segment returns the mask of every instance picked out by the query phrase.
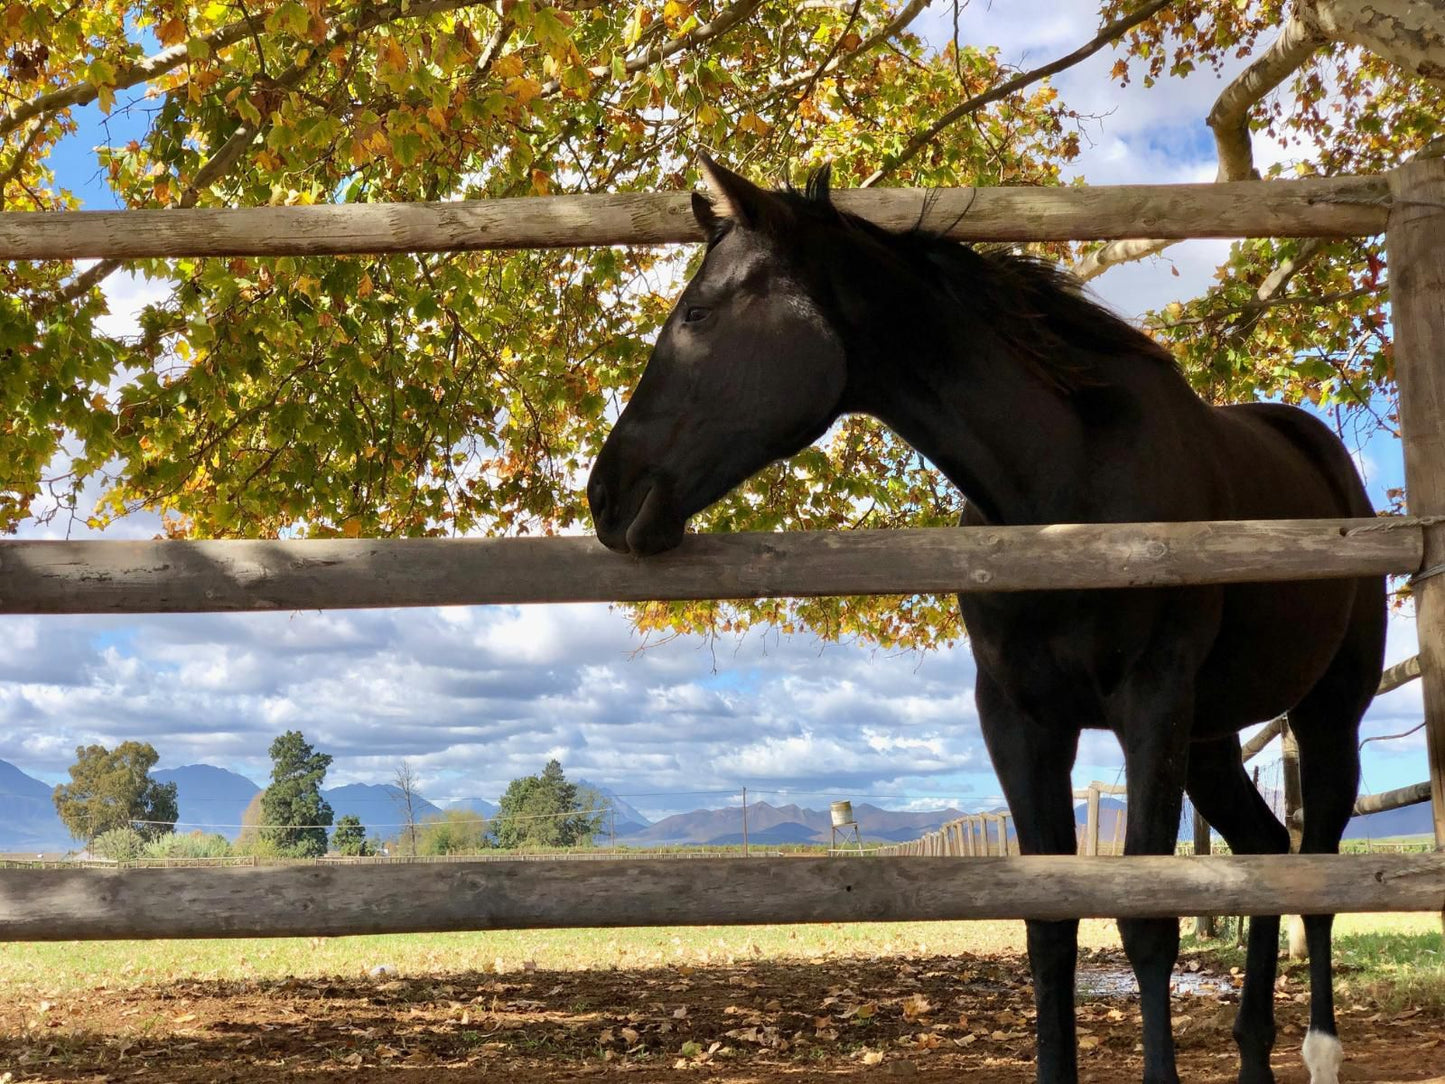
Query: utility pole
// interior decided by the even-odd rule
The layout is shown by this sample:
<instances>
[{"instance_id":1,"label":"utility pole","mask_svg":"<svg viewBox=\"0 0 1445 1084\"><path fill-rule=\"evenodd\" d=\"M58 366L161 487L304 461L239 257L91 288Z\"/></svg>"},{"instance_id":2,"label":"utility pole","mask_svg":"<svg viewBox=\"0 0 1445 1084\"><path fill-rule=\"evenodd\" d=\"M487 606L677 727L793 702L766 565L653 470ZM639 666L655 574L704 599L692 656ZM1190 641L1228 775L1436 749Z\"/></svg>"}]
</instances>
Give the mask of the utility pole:
<instances>
[{"instance_id":1,"label":"utility pole","mask_svg":"<svg viewBox=\"0 0 1445 1084\"><path fill-rule=\"evenodd\" d=\"M749 854L747 815L747 789L744 785L742 789L742 824L743 856L748 858Z\"/></svg>"}]
</instances>

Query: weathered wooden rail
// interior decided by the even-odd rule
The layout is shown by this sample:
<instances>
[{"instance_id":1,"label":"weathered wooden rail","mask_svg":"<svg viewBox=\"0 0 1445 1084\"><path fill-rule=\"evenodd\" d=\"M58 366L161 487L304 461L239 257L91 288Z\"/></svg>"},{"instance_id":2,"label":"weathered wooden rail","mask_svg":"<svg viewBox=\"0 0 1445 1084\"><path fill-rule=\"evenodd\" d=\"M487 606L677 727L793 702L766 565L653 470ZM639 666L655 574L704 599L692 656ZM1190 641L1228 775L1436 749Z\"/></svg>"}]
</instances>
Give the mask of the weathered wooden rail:
<instances>
[{"instance_id":1,"label":"weathered wooden rail","mask_svg":"<svg viewBox=\"0 0 1445 1084\"><path fill-rule=\"evenodd\" d=\"M274 256L656 244L704 241L685 193L623 193L424 203L378 203L214 209L0 213L0 259L138 258L192 256ZM1391 201L1386 178L1365 176L1211 184L922 190L882 189L836 191L836 205L891 228L935 227L960 240L996 241L1268 236L1272 235L1340 237L1379 234L1385 229Z\"/></svg>"},{"instance_id":2,"label":"weathered wooden rail","mask_svg":"<svg viewBox=\"0 0 1445 1084\"><path fill-rule=\"evenodd\" d=\"M0 878L0 941L342 935L461 930L1014 918L1127 917L1242 914L1439 911L1445 899L1445 854L1338 856L1139 857L1102 861L1078 857L828 859L822 858L694 859L683 862L628 860L600 862L480 862L406 867L324 866L149 870L6 870Z\"/></svg>"},{"instance_id":3,"label":"weathered wooden rail","mask_svg":"<svg viewBox=\"0 0 1445 1084\"><path fill-rule=\"evenodd\" d=\"M933 528L901 530L694 535L672 552L642 561L611 553L590 537L261 541L0 541L0 613L186 612L771 597L1175 586L1185 584L1336 578L1411 572L1421 567L1422 530L1408 518L1394 519Z\"/></svg>"}]
</instances>

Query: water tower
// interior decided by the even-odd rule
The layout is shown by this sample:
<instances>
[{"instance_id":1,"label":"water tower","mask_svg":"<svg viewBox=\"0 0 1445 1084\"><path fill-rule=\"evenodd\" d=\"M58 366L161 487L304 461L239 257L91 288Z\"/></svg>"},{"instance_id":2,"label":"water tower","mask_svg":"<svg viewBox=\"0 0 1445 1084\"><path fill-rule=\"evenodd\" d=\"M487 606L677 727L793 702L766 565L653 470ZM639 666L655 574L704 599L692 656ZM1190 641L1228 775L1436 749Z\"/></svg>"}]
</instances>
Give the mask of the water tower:
<instances>
[{"instance_id":1,"label":"water tower","mask_svg":"<svg viewBox=\"0 0 1445 1084\"><path fill-rule=\"evenodd\" d=\"M830 855L839 853L851 843L859 855L863 853L859 826L856 821L850 801L837 801L830 804L831 833ZM838 846L841 837L843 847Z\"/></svg>"}]
</instances>

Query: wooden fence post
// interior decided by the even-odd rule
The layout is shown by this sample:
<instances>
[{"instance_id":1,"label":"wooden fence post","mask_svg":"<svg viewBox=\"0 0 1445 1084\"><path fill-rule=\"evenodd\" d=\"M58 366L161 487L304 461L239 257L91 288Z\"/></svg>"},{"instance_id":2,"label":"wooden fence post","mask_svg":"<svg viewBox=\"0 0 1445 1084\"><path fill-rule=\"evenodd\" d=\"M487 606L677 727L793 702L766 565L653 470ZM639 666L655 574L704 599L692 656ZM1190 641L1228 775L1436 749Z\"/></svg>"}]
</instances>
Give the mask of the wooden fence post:
<instances>
[{"instance_id":1,"label":"wooden fence post","mask_svg":"<svg viewBox=\"0 0 1445 1084\"><path fill-rule=\"evenodd\" d=\"M1300 812L1302 808L1301 786L1298 743L1287 722L1282 731L1282 779L1284 795L1285 824L1289 832L1291 853L1299 853L1302 835ZM1297 915L1289 915L1287 921L1288 928L1289 958L1297 960L1307 959L1308 953L1303 920Z\"/></svg>"},{"instance_id":2,"label":"wooden fence post","mask_svg":"<svg viewBox=\"0 0 1445 1084\"><path fill-rule=\"evenodd\" d=\"M1394 336L1394 352L1408 501L1413 516L1445 515L1445 158L1424 158L1407 163L1390 174L1391 205L1386 236ZM1436 848L1445 851L1445 579L1434 574L1445 562L1445 524L1424 528L1423 578L1414 584Z\"/></svg>"},{"instance_id":3,"label":"wooden fence post","mask_svg":"<svg viewBox=\"0 0 1445 1084\"><path fill-rule=\"evenodd\" d=\"M1207 822L1195 808L1193 815L1194 854L1198 856L1211 854L1212 849L1211 830ZM1210 916L1196 916L1195 921L1195 936L1202 938L1213 938L1215 934L1214 918Z\"/></svg>"},{"instance_id":4,"label":"wooden fence post","mask_svg":"<svg viewBox=\"0 0 1445 1084\"><path fill-rule=\"evenodd\" d=\"M1086 802L1086 818L1083 845L1083 853L1088 856L1098 856L1099 832L1100 790L1097 784L1091 783L1088 788Z\"/></svg>"}]
</instances>

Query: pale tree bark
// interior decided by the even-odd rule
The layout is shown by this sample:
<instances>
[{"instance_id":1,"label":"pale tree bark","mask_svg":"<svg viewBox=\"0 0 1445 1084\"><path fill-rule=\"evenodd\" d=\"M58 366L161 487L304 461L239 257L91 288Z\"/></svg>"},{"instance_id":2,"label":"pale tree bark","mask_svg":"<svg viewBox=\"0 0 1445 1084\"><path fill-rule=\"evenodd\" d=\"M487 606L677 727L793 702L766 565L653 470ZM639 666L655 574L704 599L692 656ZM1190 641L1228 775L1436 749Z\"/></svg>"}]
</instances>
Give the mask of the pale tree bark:
<instances>
[{"instance_id":1,"label":"pale tree bark","mask_svg":"<svg viewBox=\"0 0 1445 1084\"><path fill-rule=\"evenodd\" d=\"M1217 181L1256 179L1248 117L1254 106L1298 69L1324 44L1335 42L1357 45L1376 53L1402 70L1445 86L1445 0L1295 0L1276 40L1220 94L1207 120L1214 133L1219 161ZM1176 242L1154 239L1126 239L1107 243L1081 259L1072 270L1084 281L1097 277L1110 267L1158 253ZM1319 241L1305 242L1293 259L1280 266L1259 288L1258 301L1267 301L1279 293L1295 272L1323 246Z\"/></svg>"},{"instance_id":2,"label":"pale tree bark","mask_svg":"<svg viewBox=\"0 0 1445 1084\"><path fill-rule=\"evenodd\" d=\"M1445 0L1297 0L1295 11L1300 18L1323 38L1361 47L1375 53L1402 70L1445 88L1445 15Z\"/></svg>"}]
</instances>

